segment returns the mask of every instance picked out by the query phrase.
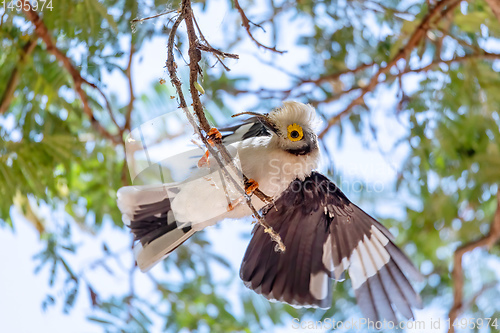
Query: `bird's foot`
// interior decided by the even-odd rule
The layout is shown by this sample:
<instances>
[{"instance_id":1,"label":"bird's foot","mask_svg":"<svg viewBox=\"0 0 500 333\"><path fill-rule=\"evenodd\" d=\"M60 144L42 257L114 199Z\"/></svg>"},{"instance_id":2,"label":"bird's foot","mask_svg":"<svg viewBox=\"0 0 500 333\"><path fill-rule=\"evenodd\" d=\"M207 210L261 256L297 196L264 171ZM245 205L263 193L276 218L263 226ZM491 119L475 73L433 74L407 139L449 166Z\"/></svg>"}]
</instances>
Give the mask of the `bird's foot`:
<instances>
[{"instance_id":1,"label":"bird's foot","mask_svg":"<svg viewBox=\"0 0 500 333\"><path fill-rule=\"evenodd\" d=\"M208 141L210 144L210 145L214 146L214 142L222 139L222 135L218 130L218 129L214 127L215 128L211 128L207 134L208 140Z\"/></svg>"},{"instance_id":2,"label":"bird's foot","mask_svg":"<svg viewBox=\"0 0 500 333\"><path fill-rule=\"evenodd\" d=\"M204 153L204 154L200 159L197 164L198 166L198 168L208 167L209 165L209 156L210 154L208 150Z\"/></svg>"},{"instance_id":3,"label":"bird's foot","mask_svg":"<svg viewBox=\"0 0 500 333\"><path fill-rule=\"evenodd\" d=\"M247 195L252 195L257 189L259 185L258 182L252 179L248 179L245 183L245 191Z\"/></svg>"},{"instance_id":4,"label":"bird's foot","mask_svg":"<svg viewBox=\"0 0 500 333\"><path fill-rule=\"evenodd\" d=\"M228 203L227 212L228 210L228 212L233 210L237 205L243 201L244 197L243 196L239 198Z\"/></svg>"}]
</instances>

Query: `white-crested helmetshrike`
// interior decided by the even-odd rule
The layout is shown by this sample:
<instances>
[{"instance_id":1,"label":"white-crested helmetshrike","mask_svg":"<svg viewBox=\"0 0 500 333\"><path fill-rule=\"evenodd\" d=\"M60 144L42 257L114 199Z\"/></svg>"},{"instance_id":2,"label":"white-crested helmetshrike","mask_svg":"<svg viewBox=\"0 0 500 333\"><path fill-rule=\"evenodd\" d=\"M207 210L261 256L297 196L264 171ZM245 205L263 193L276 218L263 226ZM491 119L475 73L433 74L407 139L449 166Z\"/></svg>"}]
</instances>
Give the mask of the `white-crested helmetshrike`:
<instances>
[{"instance_id":1,"label":"white-crested helmetshrike","mask_svg":"<svg viewBox=\"0 0 500 333\"><path fill-rule=\"evenodd\" d=\"M246 113L253 115L241 124L221 130L223 142L233 156L237 156L243 172L259 190L274 200L270 203L262 201L254 195L251 200L256 209L260 210L266 222L281 238L286 248L284 252L275 251L275 244L260 223L256 225L241 266L240 276L246 286L270 300L275 300L297 306L330 307L332 303L332 284L330 279L342 280L344 270L348 271L358 303L364 315L372 320L390 320L396 322L396 311L408 319L413 317L412 308L421 308L421 301L405 275L421 280L421 275L402 251L393 243L394 237L385 227L350 201L333 182L317 171L320 155L315 127L317 122L315 109L309 105L291 101L267 114ZM118 205L137 242L136 251L138 265L144 272L164 258L196 232L225 218L239 218L253 214L244 200L229 200L220 179L210 176L204 165L217 166L211 155L198 160L198 174L182 183L122 187L118 192Z\"/></svg>"}]
</instances>

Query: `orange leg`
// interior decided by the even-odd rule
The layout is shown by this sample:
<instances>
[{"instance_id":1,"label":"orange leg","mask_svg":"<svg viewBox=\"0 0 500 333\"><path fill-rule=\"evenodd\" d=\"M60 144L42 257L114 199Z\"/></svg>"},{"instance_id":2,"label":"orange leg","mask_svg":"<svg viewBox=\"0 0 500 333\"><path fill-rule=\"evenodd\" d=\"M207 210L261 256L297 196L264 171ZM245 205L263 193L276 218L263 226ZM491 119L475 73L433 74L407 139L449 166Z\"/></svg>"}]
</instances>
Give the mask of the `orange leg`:
<instances>
[{"instance_id":1,"label":"orange leg","mask_svg":"<svg viewBox=\"0 0 500 333\"><path fill-rule=\"evenodd\" d=\"M212 136L218 139L221 139L222 138L222 134L219 132L217 128L211 128L207 134L208 136L212 137Z\"/></svg>"},{"instance_id":2,"label":"orange leg","mask_svg":"<svg viewBox=\"0 0 500 333\"><path fill-rule=\"evenodd\" d=\"M257 190L258 186L259 186L258 182L252 179L248 179L248 180L245 184L245 190L247 195L249 195L253 194L254 191Z\"/></svg>"},{"instance_id":3,"label":"orange leg","mask_svg":"<svg viewBox=\"0 0 500 333\"><path fill-rule=\"evenodd\" d=\"M214 145L214 140L218 140L222 139L222 134L216 129L218 128L211 128L207 134L209 144L210 143L213 147Z\"/></svg>"}]
</instances>

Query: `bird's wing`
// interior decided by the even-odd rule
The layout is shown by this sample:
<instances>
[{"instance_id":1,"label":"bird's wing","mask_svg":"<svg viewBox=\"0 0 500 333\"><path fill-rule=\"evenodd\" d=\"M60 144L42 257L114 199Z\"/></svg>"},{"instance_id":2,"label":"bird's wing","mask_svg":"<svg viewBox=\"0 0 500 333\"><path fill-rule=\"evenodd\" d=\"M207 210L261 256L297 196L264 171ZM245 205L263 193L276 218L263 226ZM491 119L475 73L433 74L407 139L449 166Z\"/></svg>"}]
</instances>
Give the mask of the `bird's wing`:
<instances>
[{"instance_id":1,"label":"bird's wing","mask_svg":"<svg viewBox=\"0 0 500 333\"><path fill-rule=\"evenodd\" d=\"M245 254L241 268L240 275L246 286L270 299L301 306L313 306L327 308L331 306L332 292L330 277L340 279L344 270L348 270L358 303L365 316L373 320L386 319L396 321L393 307L407 318L413 317L412 307L421 308L421 301L403 273L420 279L421 275L404 254L393 244L393 237L385 227L348 200L336 185L323 175L314 172L304 180L295 180L273 205L267 206L263 211L266 222L280 235L286 247L286 251L282 253L275 252L275 244L260 224L255 227L253 236Z\"/></svg>"},{"instance_id":2,"label":"bird's wing","mask_svg":"<svg viewBox=\"0 0 500 333\"><path fill-rule=\"evenodd\" d=\"M164 258L195 233L191 226L179 227L175 219L171 208L170 197L178 191L174 184L167 188L167 185L142 185L140 186L128 186L120 188L117 193L117 200L118 206L122 213L122 217L123 221L131 230L137 243L134 247L137 263L142 272L148 271L148 270Z\"/></svg>"},{"instance_id":3,"label":"bird's wing","mask_svg":"<svg viewBox=\"0 0 500 333\"><path fill-rule=\"evenodd\" d=\"M245 140L253 137L266 136L270 136L271 134L259 120L255 117L250 117L240 124L235 125L230 127L220 128L219 131L221 132L224 145L225 144L229 144Z\"/></svg>"}]
</instances>

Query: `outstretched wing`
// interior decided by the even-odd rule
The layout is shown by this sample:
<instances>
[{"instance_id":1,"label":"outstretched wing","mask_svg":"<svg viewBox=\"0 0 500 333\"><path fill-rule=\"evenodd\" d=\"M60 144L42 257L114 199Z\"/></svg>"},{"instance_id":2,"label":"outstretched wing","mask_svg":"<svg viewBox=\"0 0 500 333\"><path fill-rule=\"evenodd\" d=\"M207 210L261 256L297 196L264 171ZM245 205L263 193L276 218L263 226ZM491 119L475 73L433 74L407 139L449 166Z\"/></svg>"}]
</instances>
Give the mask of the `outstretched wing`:
<instances>
[{"instance_id":1,"label":"outstretched wing","mask_svg":"<svg viewBox=\"0 0 500 333\"><path fill-rule=\"evenodd\" d=\"M421 275L409 260L393 242L393 237L385 227L348 200L336 185L323 175L314 172L303 181L295 180L273 205L267 206L263 211L266 221L281 237L286 247L284 254L274 251L275 245L262 226L256 225L253 236L245 254L241 268L240 275L246 286L269 299L281 301L293 305L329 308L332 301L332 290L330 278L341 279L344 270L348 270L359 306L366 317L374 321L383 319L396 321L395 310L399 311L405 318L413 318L412 307L421 308L421 300L410 284L403 272L417 279L421 279Z\"/></svg>"},{"instance_id":2,"label":"outstretched wing","mask_svg":"<svg viewBox=\"0 0 500 333\"><path fill-rule=\"evenodd\" d=\"M134 236L134 241L137 241L134 247L137 263L142 272L147 271L157 263L163 259L185 241L192 236L195 232L190 226L179 228L175 219L165 185L141 185L139 186L128 186L120 188L117 193L117 204L122 213L122 217L124 224L130 228ZM171 188L170 192L176 192L176 188Z\"/></svg>"}]
</instances>

